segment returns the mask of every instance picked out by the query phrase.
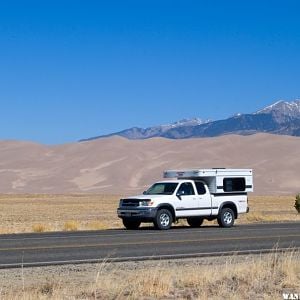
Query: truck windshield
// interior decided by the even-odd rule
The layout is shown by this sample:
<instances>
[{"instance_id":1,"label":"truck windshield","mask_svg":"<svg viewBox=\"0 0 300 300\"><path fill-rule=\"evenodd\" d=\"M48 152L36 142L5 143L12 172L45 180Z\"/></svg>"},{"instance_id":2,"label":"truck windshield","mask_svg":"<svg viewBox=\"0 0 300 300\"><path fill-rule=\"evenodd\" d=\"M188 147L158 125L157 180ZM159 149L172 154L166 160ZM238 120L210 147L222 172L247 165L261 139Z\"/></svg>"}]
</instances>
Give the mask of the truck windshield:
<instances>
[{"instance_id":1,"label":"truck windshield","mask_svg":"<svg viewBox=\"0 0 300 300\"><path fill-rule=\"evenodd\" d=\"M165 182L163 183L156 183L149 188L144 194L149 195L160 195L166 194L164 195L169 195L173 194L178 184L178 183Z\"/></svg>"}]
</instances>

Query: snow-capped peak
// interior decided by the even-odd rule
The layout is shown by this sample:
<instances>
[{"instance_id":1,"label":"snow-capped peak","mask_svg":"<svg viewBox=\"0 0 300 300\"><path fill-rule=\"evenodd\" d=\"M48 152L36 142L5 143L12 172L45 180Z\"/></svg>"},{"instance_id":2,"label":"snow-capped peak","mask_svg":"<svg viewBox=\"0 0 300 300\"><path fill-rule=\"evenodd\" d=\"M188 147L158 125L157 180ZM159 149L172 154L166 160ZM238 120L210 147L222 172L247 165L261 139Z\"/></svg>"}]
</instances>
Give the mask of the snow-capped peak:
<instances>
[{"instance_id":1,"label":"snow-capped peak","mask_svg":"<svg viewBox=\"0 0 300 300\"><path fill-rule=\"evenodd\" d=\"M183 119L175 122L169 125L173 127L186 126L194 125L199 125L209 122L209 120L203 120L199 118L193 118L189 119Z\"/></svg>"},{"instance_id":2,"label":"snow-capped peak","mask_svg":"<svg viewBox=\"0 0 300 300\"><path fill-rule=\"evenodd\" d=\"M235 113L235 114L231 116L234 118L239 117L243 114L241 113Z\"/></svg>"},{"instance_id":3,"label":"snow-capped peak","mask_svg":"<svg viewBox=\"0 0 300 300\"><path fill-rule=\"evenodd\" d=\"M296 100L290 102L282 100L278 101L273 104L262 109L256 112L255 114L263 114L270 113L276 116L277 117L281 116L293 118L300 118L300 100L296 98Z\"/></svg>"},{"instance_id":4,"label":"snow-capped peak","mask_svg":"<svg viewBox=\"0 0 300 300\"><path fill-rule=\"evenodd\" d=\"M165 124L158 127L161 127L165 129L181 127L186 126L195 126L204 124L209 122L212 120L203 120L199 118L193 118L189 119L183 119L169 124Z\"/></svg>"}]
</instances>

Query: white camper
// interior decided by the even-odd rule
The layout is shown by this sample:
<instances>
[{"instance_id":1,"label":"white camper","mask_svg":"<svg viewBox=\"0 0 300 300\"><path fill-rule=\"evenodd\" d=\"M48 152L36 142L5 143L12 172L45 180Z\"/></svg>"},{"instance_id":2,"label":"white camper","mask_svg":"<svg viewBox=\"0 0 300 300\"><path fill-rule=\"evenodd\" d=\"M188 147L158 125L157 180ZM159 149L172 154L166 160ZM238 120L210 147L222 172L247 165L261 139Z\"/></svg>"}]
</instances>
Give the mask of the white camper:
<instances>
[{"instance_id":1,"label":"white camper","mask_svg":"<svg viewBox=\"0 0 300 300\"><path fill-rule=\"evenodd\" d=\"M234 169L216 168L211 169L203 169L173 170L169 170L164 172L164 178L192 179L200 179L204 181L207 185L209 189L210 193L214 194L219 193L232 193L249 192L253 192L253 182L252 169Z\"/></svg>"}]
</instances>

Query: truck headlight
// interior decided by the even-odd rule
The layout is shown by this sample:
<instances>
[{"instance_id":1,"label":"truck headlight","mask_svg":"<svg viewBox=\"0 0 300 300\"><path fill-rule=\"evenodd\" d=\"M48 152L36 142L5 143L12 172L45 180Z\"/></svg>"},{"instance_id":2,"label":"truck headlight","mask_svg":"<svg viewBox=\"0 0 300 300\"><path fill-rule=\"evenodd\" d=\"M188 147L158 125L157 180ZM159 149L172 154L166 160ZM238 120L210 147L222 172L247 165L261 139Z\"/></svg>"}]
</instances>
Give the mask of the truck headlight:
<instances>
[{"instance_id":1,"label":"truck headlight","mask_svg":"<svg viewBox=\"0 0 300 300\"><path fill-rule=\"evenodd\" d=\"M150 200L144 200L139 202L139 206L152 206L153 204L154 203Z\"/></svg>"}]
</instances>

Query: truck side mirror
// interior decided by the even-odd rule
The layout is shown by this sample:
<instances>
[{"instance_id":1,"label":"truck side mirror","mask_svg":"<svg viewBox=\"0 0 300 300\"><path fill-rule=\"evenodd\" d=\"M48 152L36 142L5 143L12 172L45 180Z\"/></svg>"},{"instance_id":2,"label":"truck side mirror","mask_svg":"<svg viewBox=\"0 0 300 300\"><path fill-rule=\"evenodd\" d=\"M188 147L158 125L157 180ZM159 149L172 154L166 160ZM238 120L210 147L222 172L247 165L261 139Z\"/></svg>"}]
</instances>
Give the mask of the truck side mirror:
<instances>
[{"instance_id":1,"label":"truck side mirror","mask_svg":"<svg viewBox=\"0 0 300 300\"><path fill-rule=\"evenodd\" d=\"M176 196L180 199L178 200L182 200L181 193L178 193L177 191Z\"/></svg>"},{"instance_id":2,"label":"truck side mirror","mask_svg":"<svg viewBox=\"0 0 300 300\"><path fill-rule=\"evenodd\" d=\"M146 191L143 191L143 195L146 195Z\"/></svg>"}]
</instances>

